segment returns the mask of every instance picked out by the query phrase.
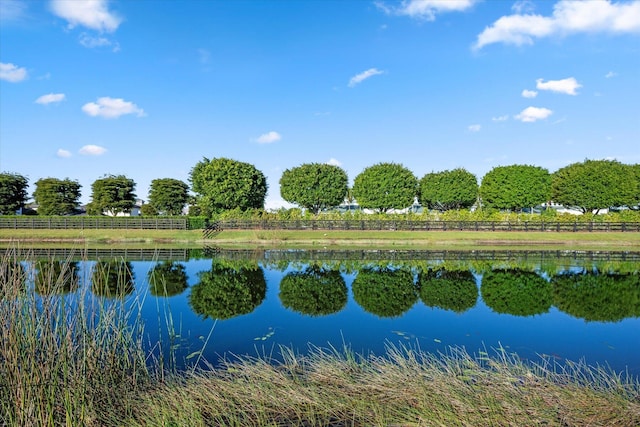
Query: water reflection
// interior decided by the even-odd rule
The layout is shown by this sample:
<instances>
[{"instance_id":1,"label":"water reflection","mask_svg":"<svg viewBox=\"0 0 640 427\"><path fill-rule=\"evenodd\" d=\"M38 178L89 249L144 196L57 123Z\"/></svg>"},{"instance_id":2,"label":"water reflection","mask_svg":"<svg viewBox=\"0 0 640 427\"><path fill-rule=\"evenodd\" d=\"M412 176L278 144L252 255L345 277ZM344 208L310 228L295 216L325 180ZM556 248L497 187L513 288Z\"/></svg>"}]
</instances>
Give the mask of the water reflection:
<instances>
[{"instance_id":1,"label":"water reflection","mask_svg":"<svg viewBox=\"0 0 640 427\"><path fill-rule=\"evenodd\" d=\"M346 306L348 297L346 282L339 271L326 268L316 264L314 264L301 271L287 273L280 283L279 298L283 306L303 314L313 316L321 316L339 312Z\"/></svg>"},{"instance_id":2,"label":"water reflection","mask_svg":"<svg viewBox=\"0 0 640 427\"><path fill-rule=\"evenodd\" d=\"M470 271L449 271L442 268L434 269L430 268L426 271L419 272L418 283L420 290L420 296L425 305L431 307L440 308L458 313L462 313L474 307L478 298L478 289L476 283L476 279Z\"/></svg>"},{"instance_id":3,"label":"water reflection","mask_svg":"<svg viewBox=\"0 0 640 427\"><path fill-rule=\"evenodd\" d=\"M125 261L98 261L93 267L91 278L92 284L92 291L94 295L102 297L113 298L122 298L132 293L134 289L134 276L131 262Z\"/></svg>"},{"instance_id":4,"label":"water reflection","mask_svg":"<svg viewBox=\"0 0 640 427\"><path fill-rule=\"evenodd\" d=\"M155 265L148 273L149 287L151 295L165 297L169 297L178 295L188 288L187 282L188 278L185 270L185 266L181 263L169 261L164 261Z\"/></svg>"},{"instance_id":5,"label":"water reflection","mask_svg":"<svg viewBox=\"0 0 640 427\"><path fill-rule=\"evenodd\" d=\"M24 289L26 280L26 273L24 268L18 261L7 259L0 259L0 295L4 296L8 293L12 293L17 291L21 292Z\"/></svg>"},{"instance_id":6,"label":"water reflection","mask_svg":"<svg viewBox=\"0 0 640 427\"><path fill-rule=\"evenodd\" d=\"M263 302L266 295L266 282L262 268L252 261L229 261L213 260L211 270L199 273L199 282L192 287L189 299L189 303L194 312L206 318L227 319L237 316L250 313Z\"/></svg>"},{"instance_id":7,"label":"water reflection","mask_svg":"<svg viewBox=\"0 0 640 427\"><path fill-rule=\"evenodd\" d=\"M578 272L570 271L555 275L552 279L554 302L559 309L572 316L589 321L616 322L629 317L640 317L640 276L636 274L603 273L598 271L589 271L583 270Z\"/></svg>"},{"instance_id":8,"label":"water reflection","mask_svg":"<svg viewBox=\"0 0 640 427\"><path fill-rule=\"evenodd\" d=\"M79 266L79 262L49 260L51 261L38 261L35 266L36 270L35 283L35 290L38 294L43 295L59 294L63 295L77 290L79 286L79 278L78 274Z\"/></svg>"},{"instance_id":9,"label":"water reflection","mask_svg":"<svg viewBox=\"0 0 640 427\"><path fill-rule=\"evenodd\" d=\"M413 278L412 272L407 269L393 269L386 267L365 267L359 271L352 285L353 298L366 311L380 317L398 317L410 309L418 299L418 293Z\"/></svg>"},{"instance_id":10,"label":"water reflection","mask_svg":"<svg viewBox=\"0 0 640 427\"><path fill-rule=\"evenodd\" d=\"M535 272L513 269L498 269L487 272L482 278L481 292L484 301L494 312L522 316L531 316L548 312L553 302L551 286L549 282Z\"/></svg>"}]
</instances>

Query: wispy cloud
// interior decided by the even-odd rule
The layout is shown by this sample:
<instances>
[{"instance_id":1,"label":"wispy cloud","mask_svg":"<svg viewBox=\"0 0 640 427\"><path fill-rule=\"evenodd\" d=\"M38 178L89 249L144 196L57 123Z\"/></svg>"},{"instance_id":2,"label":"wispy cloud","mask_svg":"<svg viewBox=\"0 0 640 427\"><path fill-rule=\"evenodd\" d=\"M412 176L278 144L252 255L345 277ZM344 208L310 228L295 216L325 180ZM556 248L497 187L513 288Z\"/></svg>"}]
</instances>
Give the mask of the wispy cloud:
<instances>
[{"instance_id":1,"label":"wispy cloud","mask_svg":"<svg viewBox=\"0 0 640 427\"><path fill-rule=\"evenodd\" d=\"M479 124L473 124L468 126L468 130L471 132L479 132L481 129L481 125Z\"/></svg>"},{"instance_id":2,"label":"wispy cloud","mask_svg":"<svg viewBox=\"0 0 640 427\"><path fill-rule=\"evenodd\" d=\"M101 146L95 145L84 145L79 151L80 155L95 156L99 156L105 154L107 151L107 149Z\"/></svg>"},{"instance_id":3,"label":"wispy cloud","mask_svg":"<svg viewBox=\"0 0 640 427\"><path fill-rule=\"evenodd\" d=\"M114 32L122 22L122 18L114 12L109 10L109 0L52 0L50 4L51 11L57 16L67 21L69 28L73 28L77 26L82 26L94 30L102 32Z\"/></svg>"},{"instance_id":4,"label":"wispy cloud","mask_svg":"<svg viewBox=\"0 0 640 427\"><path fill-rule=\"evenodd\" d=\"M536 97L538 93L537 91L529 90L526 89L522 91L521 96L525 98L534 98Z\"/></svg>"},{"instance_id":5,"label":"wispy cloud","mask_svg":"<svg viewBox=\"0 0 640 427\"><path fill-rule=\"evenodd\" d=\"M612 71L609 71L605 76L605 78L612 78L617 76L617 73Z\"/></svg>"},{"instance_id":6,"label":"wispy cloud","mask_svg":"<svg viewBox=\"0 0 640 427\"><path fill-rule=\"evenodd\" d=\"M532 107L528 107L520 113L513 117L517 120L524 122L534 122L545 119L553 114L552 110L546 108Z\"/></svg>"},{"instance_id":7,"label":"wispy cloud","mask_svg":"<svg viewBox=\"0 0 640 427\"><path fill-rule=\"evenodd\" d=\"M58 149L56 153L57 157L64 158L68 158L72 156L72 154L70 151L63 149Z\"/></svg>"},{"instance_id":8,"label":"wispy cloud","mask_svg":"<svg viewBox=\"0 0 640 427\"><path fill-rule=\"evenodd\" d=\"M22 81L26 79L28 74L26 69L22 67L19 67L11 63L0 63L0 80L3 80L14 83Z\"/></svg>"},{"instance_id":9,"label":"wispy cloud","mask_svg":"<svg viewBox=\"0 0 640 427\"><path fill-rule=\"evenodd\" d=\"M65 98L65 94L61 93L57 94L51 93L49 94L43 95L36 99L35 103L43 105L60 102L64 100Z\"/></svg>"},{"instance_id":10,"label":"wispy cloud","mask_svg":"<svg viewBox=\"0 0 640 427\"><path fill-rule=\"evenodd\" d=\"M526 8L513 15L503 16L486 28L479 34L473 47L478 50L489 44L498 43L510 44L519 46L533 44L534 40L555 35L561 36L578 33L606 33L613 34L640 33L640 1L621 2L613 3L609 0L587 1L561 0L555 4L551 16L544 16L530 13Z\"/></svg>"},{"instance_id":11,"label":"wispy cloud","mask_svg":"<svg viewBox=\"0 0 640 427\"><path fill-rule=\"evenodd\" d=\"M509 117L508 115L504 115L502 116L492 117L492 121L497 122L501 122L506 121L510 118Z\"/></svg>"},{"instance_id":12,"label":"wispy cloud","mask_svg":"<svg viewBox=\"0 0 640 427\"><path fill-rule=\"evenodd\" d=\"M135 104L131 102L125 101L121 98L100 97L96 102L90 102L82 106L82 110L88 115L94 117L100 117L108 119L118 118L123 115L134 114L140 117L145 116L144 110L140 108Z\"/></svg>"},{"instance_id":13,"label":"wispy cloud","mask_svg":"<svg viewBox=\"0 0 640 427\"><path fill-rule=\"evenodd\" d=\"M371 68L369 69L356 75L351 78L348 84L349 87L355 87L355 86L363 81L376 75L384 74L386 72L376 69L378 68Z\"/></svg>"},{"instance_id":14,"label":"wispy cloud","mask_svg":"<svg viewBox=\"0 0 640 427\"><path fill-rule=\"evenodd\" d=\"M543 79L536 79L536 85L537 89L541 90L545 90L572 95L577 95L576 90L583 86L578 83L576 79L572 77L560 80L550 80L544 83Z\"/></svg>"},{"instance_id":15,"label":"wispy cloud","mask_svg":"<svg viewBox=\"0 0 640 427\"><path fill-rule=\"evenodd\" d=\"M5 22L18 21L22 19L26 14L27 4L21 0L0 0L0 22Z\"/></svg>"},{"instance_id":16,"label":"wispy cloud","mask_svg":"<svg viewBox=\"0 0 640 427\"><path fill-rule=\"evenodd\" d=\"M326 164L340 167L341 165L342 167L342 163L338 160L334 158L330 158L326 163Z\"/></svg>"},{"instance_id":17,"label":"wispy cloud","mask_svg":"<svg viewBox=\"0 0 640 427\"><path fill-rule=\"evenodd\" d=\"M436 15L449 12L456 12L465 11L471 7L480 0L403 0L399 6L390 6L382 1L376 1L375 5L386 14L393 15L408 16L412 18L421 19L429 21L435 20Z\"/></svg>"},{"instance_id":18,"label":"wispy cloud","mask_svg":"<svg viewBox=\"0 0 640 427\"><path fill-rule=\"evenodd\" d=\"M282 139L282 135L275 131L271 131L261 135L257 138L256 137L255 141L261 144L268 144L273 143Z\"/></svg>"},{"instance_id":19,"label":"wispy cloud","mask_svg":"<svg viewBox=\"0 0 640 427\"><path fill-rule=\"evenodd\" d=\"M83 46L89 48L112 47L112 51L116 52L120 51L120 46L118 42L114 41L102 36L93 36L86 33L82 33L79 37L79 43Z\"/></svg>"}]
</instances>

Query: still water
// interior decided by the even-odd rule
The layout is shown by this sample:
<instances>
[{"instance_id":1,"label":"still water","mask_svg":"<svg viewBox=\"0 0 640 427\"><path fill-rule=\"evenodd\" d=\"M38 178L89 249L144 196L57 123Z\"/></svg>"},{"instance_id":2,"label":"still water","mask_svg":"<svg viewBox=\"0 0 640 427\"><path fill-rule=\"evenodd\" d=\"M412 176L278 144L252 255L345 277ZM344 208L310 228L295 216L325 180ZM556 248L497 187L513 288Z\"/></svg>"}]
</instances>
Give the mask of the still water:
<instances>
[{"instance_id":1,"label":"still water","mask_svg":"<svg viewBox=\"0 0 640 427\"><path fill-rule=\"evenodd\" d=\"M281 345L303 354L315 347L341 349L345 347L360 354L383 354L387 345L404 345L425 351L446 353L451 346L462 347L474 355L501 347L524 358L538 361L542 358L560 363L582 360L640 376L640 252L601 253L524 251L492 252L379 251L193 250L174 249L150 251L88 251L80 253L69 250L29 252L34 274L31 282L39 293L47 293L38 277L48 263L37 264L33 257L59 258L61 263L73 261L77 277L65 291L72 294L88 286L93 296L118 299L139 309L145 324L146 343L158 353L155 343L161 340L167 353L170 348L178 366L205 360L215 365L223 357L243 355L279 357Z\"/></svg>"}]
</instances>

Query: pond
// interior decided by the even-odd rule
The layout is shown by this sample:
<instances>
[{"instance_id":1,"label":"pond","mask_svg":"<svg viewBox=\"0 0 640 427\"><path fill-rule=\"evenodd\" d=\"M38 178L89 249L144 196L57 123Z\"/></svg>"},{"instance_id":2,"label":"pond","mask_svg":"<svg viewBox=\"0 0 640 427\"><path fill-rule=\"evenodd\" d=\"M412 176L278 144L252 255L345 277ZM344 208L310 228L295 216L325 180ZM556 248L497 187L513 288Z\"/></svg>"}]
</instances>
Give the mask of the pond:
<instances>
[{"instance_id":1,"label":"pond","mask_svg":"<svg viewBox=\"0 0 640 427\"><path fill-rule=\"evenodd\" d=\"M279 357L281 345L303 354L315 347L345 349L362 354L384 354L386 345L405 346L425 351L447 353L451 347L464 347L470 354L483 354L501 348L522 358L537 361L541 358L560 363L583 360L590 365L606 365L617 371L640 374L640 252L514 251L347 251L176 249L142 250L75 250L69 249L22 250L33 273L29 281L38 293L47 293L46 286L37 276L52 265L34 259L58 259L60 264L72 260L77 276L64 291L71 295L87 287L95 297L120 300L140 310L151 352L160 351L153 344L162 340L165 351L171 351L177 365L207 361L215 365L223 356L244 355Z\"/></svg>"}]
</instances>

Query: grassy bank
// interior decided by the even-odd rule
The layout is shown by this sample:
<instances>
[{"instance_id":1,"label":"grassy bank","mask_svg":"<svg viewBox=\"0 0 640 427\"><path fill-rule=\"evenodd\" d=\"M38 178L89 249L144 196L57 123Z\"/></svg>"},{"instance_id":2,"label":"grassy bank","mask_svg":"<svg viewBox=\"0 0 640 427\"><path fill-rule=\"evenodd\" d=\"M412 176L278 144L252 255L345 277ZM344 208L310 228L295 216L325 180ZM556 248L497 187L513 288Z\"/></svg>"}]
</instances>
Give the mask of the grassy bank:
<instances>
[{"instance_id":1,"label":"grassy bank","mask_svg":"<svg viewBox=\"0 0 640 427\"><path fill-rule=\"evenodd\" d=\"M138 321L138 301L92 298L80 284L70 262L60 270L39 263L37 271L30 271L7 254L0 261L0 413L0 425L17 426L137 426L274 426L467 425L640 426L640 385L636 379L580 364L562 368L542 358L537 363L525 362L501 349L472 354L456 347L444 355L427 354L417 349L389 347L385 355L363 358L346 349L316 349L302 358L282 348L283 362L245 357L223 363L220 368L169 371L146 352L144 328ZM29 275L36 278L33 287L25 278ZM157 348L158 343L148 343L149 348Z\"/></svg>"},{"instance_id":2,"label":"grassy bank","mask_svg":"<svg viewBox=\"0 0 640 427\"><path fill-rule=\"evenodd\" d=\"M112 244L116 243L129 244L154 245L177 244L191 246L206 244L223 247L243 246L248 247L281 248L290 247L299 248L342 247L346 246L354 248L363 247L418 249L436 247L440 248L511 247L519 247L534 246L538 249L577 248L588 250L640 250L640 233L603 232L518 232L498 231L494 232L456 231L386 231L256 230L223 231L205 240L201 230L115 230L111 229L87 230L18 230L0 229L0 241L12 242L44 243L49 242L101 244Z\"/></svg>"}]
</instances>

